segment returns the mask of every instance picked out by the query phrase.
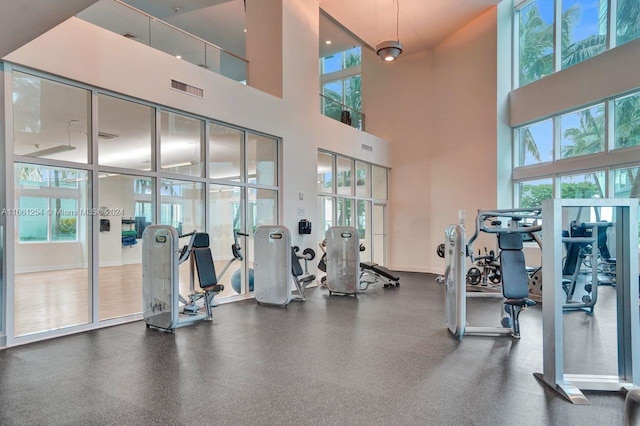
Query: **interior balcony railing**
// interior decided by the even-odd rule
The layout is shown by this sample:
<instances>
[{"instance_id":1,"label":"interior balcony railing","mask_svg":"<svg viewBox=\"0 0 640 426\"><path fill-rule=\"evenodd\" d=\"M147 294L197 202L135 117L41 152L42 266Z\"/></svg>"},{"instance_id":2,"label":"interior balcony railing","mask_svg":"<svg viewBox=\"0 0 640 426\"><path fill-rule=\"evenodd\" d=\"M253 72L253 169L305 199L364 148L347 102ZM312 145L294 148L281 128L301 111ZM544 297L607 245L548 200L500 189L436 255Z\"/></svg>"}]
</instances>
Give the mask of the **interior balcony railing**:
<instances>
[{"instance_id":1,"label":"interior balcony railing","mask_svg":"<svg viewBox=\"0 0 640 426\"><path fill-rule=\"evenodd\" d=\"M246 84L248 64L246 59L150 15L120 0L101 0L76 16L81 19L121 35L125 37L172 55L179 59L184 60L242 83Z\"/></svg>"},{"instance_id":2,"label":"interior balcony railing","mask_svg":"<svg viewBox=\"0 0 640 426\"><path fill-rule=\"evenodd\" d=\"M357 129L365 131L365 114L358 110L342 103L323 94L319 94L320 98L320 103L321 113L326 116L334 119Z\"/></svg>"}]
</instances>

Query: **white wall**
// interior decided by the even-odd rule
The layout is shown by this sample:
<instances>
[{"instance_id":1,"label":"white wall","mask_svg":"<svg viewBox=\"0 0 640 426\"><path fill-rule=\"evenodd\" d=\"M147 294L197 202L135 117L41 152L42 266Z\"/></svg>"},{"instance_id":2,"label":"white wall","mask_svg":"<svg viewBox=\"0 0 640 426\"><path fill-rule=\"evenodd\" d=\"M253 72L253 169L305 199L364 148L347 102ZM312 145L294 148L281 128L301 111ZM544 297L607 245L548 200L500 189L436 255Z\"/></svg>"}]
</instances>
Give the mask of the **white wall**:
<instances>
[{"instance_id":1,"label":"white wall","mask_svg":"<svg viewBox=\"0 0 640 426\"><path fill-rule=\"evenodd\" d=\"M318 35L319 2L306 0L283 0L283 99L278 98L210 72L75 18L69 20L28 44L6 56L4 60L130 96L281 137L283 141L282 202L282 221L294 234L293 243L302 246L315 246L317 226L313 235L301 237L297 235L298 208L304 211L302 216L315 222L317 217L317 187L316 183L317 149L321 148L374 163L389 166L388 143L380 138L356 130L319 114ZM171 78L205 89L205 99L201 100L169 89ZM362 144L373 146L372 152L361 149ZM300 192L304 195L303 201L298 198Z\"/></svg>"},{"instance_id":2,"label":"white wall","mask_svg":"<svg viewBox=\"0 0 640 426\"><path fill-rule=\"evenodd\" d=\"M457 222L458 210L465 210L471 233L475 228L473 224L476 209L491 209L496 207L496 144L497 106L496 61L497 55L496 8L493 8L463 28L432 50L400 58L396 63L386 64L372 54L365 56L363 68L363 108L367 116L368 130L390 140L392 149L390 183L389 219L390 269L442 273L444 263L435 253L436 246L443 242L445 226ZM481 240L480 245L492 245Z\"/></svg>"}]
</instances>

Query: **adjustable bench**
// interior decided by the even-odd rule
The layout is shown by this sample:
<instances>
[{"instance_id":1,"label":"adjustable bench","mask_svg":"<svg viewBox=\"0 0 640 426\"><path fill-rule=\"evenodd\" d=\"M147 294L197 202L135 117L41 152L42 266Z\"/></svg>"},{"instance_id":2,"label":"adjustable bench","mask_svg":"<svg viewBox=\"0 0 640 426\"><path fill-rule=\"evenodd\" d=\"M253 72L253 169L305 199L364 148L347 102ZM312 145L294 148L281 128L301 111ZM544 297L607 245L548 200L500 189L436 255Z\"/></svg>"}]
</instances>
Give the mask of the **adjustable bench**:
<instances>
[{"instance_id":1,"label":"adjustable bench","mask_svg":"<svg viewBox=\"0 0 640 426\"><path fill-rule=\"evenodd\" d=\"M372 262L360 262L361 274L361 282L364 274L368 273L374 276L375 280L381 280L384 284L384 288L391 287L399 287L400 285L399 281L400 277L396 275L394 275L392 271L385 267Z\"/></svg>"}]
</instances>

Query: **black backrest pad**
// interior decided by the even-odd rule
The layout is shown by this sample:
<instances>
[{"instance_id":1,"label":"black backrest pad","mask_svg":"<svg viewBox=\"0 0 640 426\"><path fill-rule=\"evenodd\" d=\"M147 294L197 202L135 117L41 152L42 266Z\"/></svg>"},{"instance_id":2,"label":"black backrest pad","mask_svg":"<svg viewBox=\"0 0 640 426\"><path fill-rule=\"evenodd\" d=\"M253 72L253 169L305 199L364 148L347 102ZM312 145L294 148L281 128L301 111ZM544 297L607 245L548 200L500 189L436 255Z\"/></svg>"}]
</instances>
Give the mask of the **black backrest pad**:
<instances>
[{"instance_id":1,"label":"black backrest pad","mask_svg":"<svg viewBox=\"0 0 640 426\"><path fill-rule=\"evenodd\" d=\"M300 276L304 273L299 261L299 260L293 247L291 249L291 267L293 276Z\"/></svg>"},{"instance_id":2,"label":"black backrest pad","mask_svg":"<svg viewBox=\"0 0 640 426\"><path fill-rule=\"evenodd\" d=\"M209 234L200 232L195 235L193 242L193 247L196 248L200 248L209 247L210 244L209 239Z\"/></svg>"},{"instance_id":3,"label":"black backrest pad","mask_svg":"<svg viewBox=\"0 0 640 426\"><path fill-rule=\"evenodd\" d=\"M611 255L607 245L607 229L609 224L605 222L604 225L598 225L598 247L600 255L603 259L607 259L611 258Z\"/></svg>"},{"instance_id":4,"label":"black backrest pad","mask_svg":"<svg viewBox=\"0 0 640 426\"><path fill-rule=\"evenodd\" d=\"M523 241L521 233L505 233L501 234L498 234L498 242L500 250L522 250L523 246Z\"/></svg>"},{"instance_id":5,"label":"black backrest pad","mask_svg":"<svg viewBox=\"0 0 640 426\"><path fill-rule=\"evenodd\" d=\"M193 251L199 282L201 288L206 288L217 284L217 281L215 269L210 248L206 247L202 248L194 248Z\"/></svg>"},{"instance_id":6,"label":"black backrest pad","mask_svg":"<svg viewBox=\"0 0 640 426\"><path fill-rule=\"evenodd\" d=\"M504 298L513 299L520 299L527 298L529 293L528 286L528 278L526 272L525 258L522 250L522 236L519 234L499 234L499 245L501 249L500 256L500 260L502 279L502 290ZM512 249L506 247L519 247L519 249Z\"/></svg>"}]
</instances>

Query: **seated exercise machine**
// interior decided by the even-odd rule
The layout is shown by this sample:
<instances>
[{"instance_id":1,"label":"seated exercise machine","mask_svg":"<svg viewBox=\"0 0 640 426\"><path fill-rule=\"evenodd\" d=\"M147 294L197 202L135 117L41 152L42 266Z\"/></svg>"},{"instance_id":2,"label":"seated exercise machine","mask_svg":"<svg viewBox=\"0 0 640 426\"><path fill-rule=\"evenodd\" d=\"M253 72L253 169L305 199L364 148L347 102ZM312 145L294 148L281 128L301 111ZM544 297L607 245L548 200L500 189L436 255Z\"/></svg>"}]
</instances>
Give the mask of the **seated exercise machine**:
<instances>
[{"instance_id":1,"label":"seated exercise machine","mask_svg":"<svg viewBox=\"0 0 640 426\"><path fill-rule=\"evenodd\" d=\"M296 246L291 247L291 272L295 286L302 301L306 300L304 295L306 287L314 281L316 277L308 272L308 262L313 260L315 257L315 253L310 247L303 250L302 254L299 253L299 248ZM304 260L304 271L300 264L300 259Z\"/></svg>"},{"instance_id":2,"label":"seated exercise machine","mask_svg":"<svg viewBox=\"0 0 640 426\"><path fill-rule=\"evenodd\" d=\"M271 225L257 226L254 236L255 251L253 268L254 272L254 296L258 304L286 306L293 300L306 301L304 294L306 286L315 280L315 276L308 273L306 263L316 257L312 249L305 249L302 254L298 254L299 249L290 245L291 238L289 230L285 226ZM291 275L298 294L293 294L291 286ZM303 271L298 259L305 259L305 270Z\"/></svg>"},{"instance_id":3,"label":"seated exercise machine","mask_svg":"<svg viewBox=\"0 0 640 426\"><path fill-rule=\"evenodd\" d=\"M528 279L522 249L522 235L540 230L540 226L535 224L522 227L517 224L522 219L540 219L540 211L532 209L510 209L508 210L479 211L476 220L476 231L467 244L464 222L464 212L460 212L458 224L448 226L445 231L445 272L444 279L446 292L445 299L446 322L450 331L460 340L465 335L510 335L515 338L520 338L519 314L525 308L536 304L528 298ZM466 257L473 252L472 244L481 232L497 234L502 282L501 292L466 292ZM467 325L466 310L467 298L501 298L500 310L502 315L501 326L471 326ZM504 228L495 225L498 217L510 218L511 226ZM486 222L493 223L489 227Z\"/></svg>"},{"instance_id":4,"label":"seated exercise machine","mask_svg":"<svg viewBox=\"0 0 640 426\"><path fill-rule=\"evenodd\" d=\"M183 313L188 314L196 314L201 307L204 294L204 292L195 290L193 269L195 258L191 255L194 248L203 247L209 247L209 238L208 234L201 233L194 231L181 237L191 236L189 243L182 247L179 258L179 265L187 260L191 260L190 271L189 293L186 298L180 295L180 302L184 304ZM242 261L244 258L241 245L239 241L239 236L247 236L249 235L238 230L234 230L233 233L234 242L231 247L233 257L227 261L221 272L217 276L217 281L220 282L230 266L236 261ZM213 306L216 306L212 299Z\"/></svg>"},{"instance_id":5,"label":"seated exercise machine","mask_svg":"<svg viewBox=\"0 0 640 426\"><path fill-rule=\"evenodd\" d=\"M377 282L382 282L384 288L395 287L400 287L400 277L396 275L390 270L383 266L373 262L360 262L359 292L367 290L370 285ZM319 270L326 273L327 269L326 258L326 238L320 245L323 254L318 265ZM321 282L324 287L326 284L326 275L321 278ZM359 251L364 251L365 247L360 243Z\"/></svg>"},{"instance_id":6,"label":"seated exercise machine","mask_svg":"<svg viewBox=\"0 0 640 426\"><path fill-rule=\"evenodd\" d=\"M190 246L189 252L192 259L190 274L194 274L194 266L197 271L199 283L204 301L205 313L196 313L192 315L180 315L179 274L179 263L182 251L178 250L179 236L175 228L167 225L152 225L147 227L143 233L143 255L142 259L143 279L143 317L148 328L153 327L172 332L177 328L202 320L212 320L212 304L215 294L223 290L223 286L218 284L209 244L208 234L195 232L191 234Z\"/></svg>"}]
</instances>

